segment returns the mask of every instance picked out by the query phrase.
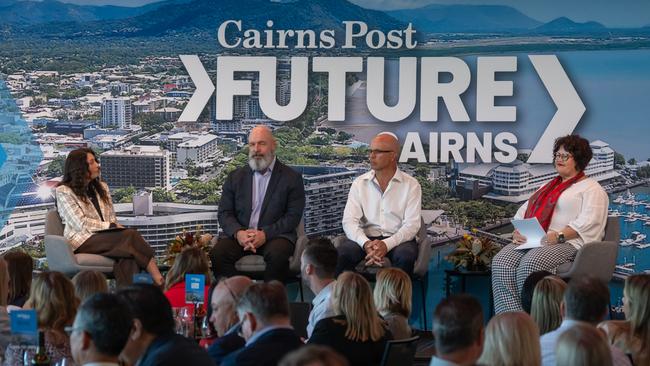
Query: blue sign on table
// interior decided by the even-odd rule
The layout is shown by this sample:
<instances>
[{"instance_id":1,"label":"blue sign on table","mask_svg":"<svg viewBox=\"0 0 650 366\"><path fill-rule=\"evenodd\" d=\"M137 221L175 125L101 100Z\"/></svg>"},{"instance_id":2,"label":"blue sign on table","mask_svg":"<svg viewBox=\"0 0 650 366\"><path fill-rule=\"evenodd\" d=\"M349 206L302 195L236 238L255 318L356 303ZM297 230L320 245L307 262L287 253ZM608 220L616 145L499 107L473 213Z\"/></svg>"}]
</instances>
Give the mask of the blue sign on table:
<instances>
[{"instance_id":1,"label":"blue sign on table","mask_svg":"<svg viewBox=\"0 0 650 366\"><path fill-rule=\"evenodd\" d=\"M137 273L133 275L133 283L136 284L153 284L153 280L152 276L148 273Z\"/></svg>"},{"instance_id":2,"label":"blue sign on table","mask_svg":"<svg viewBox=\"0 0 650 366\"><path fill-rule=\"evenodd\" d=\"M185 289L186 297L186 303L204 303L205 279L205 275L201 274L186 274L185 279L186 291Z\"/></svg>"},{"instance_id":3,"label":"blue sign on table","mask_svg":"<svg viewBox=\"0 0 650 366\"><path fill-rule=\"evenodd\" d=\"M36 342L38 331L36 311L32 309L30 310L14 310L9 313L10 321L10 329L12 334L31 341Z\"/></svg>"}]
</instances>

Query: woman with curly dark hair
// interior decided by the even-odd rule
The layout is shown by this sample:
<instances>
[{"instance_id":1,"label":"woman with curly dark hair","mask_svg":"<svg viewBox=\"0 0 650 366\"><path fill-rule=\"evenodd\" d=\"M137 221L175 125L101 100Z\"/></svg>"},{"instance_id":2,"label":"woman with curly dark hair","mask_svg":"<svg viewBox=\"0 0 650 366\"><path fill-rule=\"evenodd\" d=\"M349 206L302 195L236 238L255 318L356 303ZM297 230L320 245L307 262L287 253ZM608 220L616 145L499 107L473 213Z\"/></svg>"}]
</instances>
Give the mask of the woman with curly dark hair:
<instances>
[{"instance_id":1,"label":"woman with curly dark hair","mask_svg":"<svg viewBox=\"0 0 650 366\"><path fill-rule=\"evenodd\" d=\"M519 296L525 280L531 273L545 269L555 274L556 267L573 260L578 250L583 244L603 240L607 217L608 197L604 190L597 181L586 176L584 171L592 157L592 151L588 141L577 135L567 135L556 140L553 148L554 168L559 175L533 193L529 200L523 204L515 215L515 219L536 218L547 233L543 246L530 249L517 250L518 246L526 242L526 238L515 230L513 234L513 243L506 246L494 257L492 265L492 283L496 313L522 310L521 300Z\"/></svg>"},{"instance_id":2,"label":"woman with curly dark hair","mask_svg":"<svg viewBox=\"0 0 650 366\"><path fill-rule=\"evenodd\" d=\"M56 199L57 209L64 226L64 236L70 243L75 253L98 254L115 260L114 273L118 285L128 284L132 282L133 274L139 272L140 268L144 268L151 274L155 284L162 285L163 278L153 258L154 251L136 230L125 228L117 222L107 184L100 179L100 166L95 154L90 148L80 148L69 153L65 163L63 179L56 189Z\"/></svg>"}]
</instances>

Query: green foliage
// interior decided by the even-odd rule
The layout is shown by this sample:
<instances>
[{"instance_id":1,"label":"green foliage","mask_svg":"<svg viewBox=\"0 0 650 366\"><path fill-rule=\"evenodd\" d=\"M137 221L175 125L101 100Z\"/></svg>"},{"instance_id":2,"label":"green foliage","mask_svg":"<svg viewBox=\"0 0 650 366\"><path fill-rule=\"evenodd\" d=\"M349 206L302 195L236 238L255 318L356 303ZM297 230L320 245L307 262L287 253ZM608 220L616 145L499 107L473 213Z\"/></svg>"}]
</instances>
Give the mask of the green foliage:
<instances>
[{"instance_id":1,"label":"green foliage","mask_svg":"<svg viewBox=\"0 0 650 366\"><path fill-rule=\"evenodd\" d=\"M175 193L171 191L167 191L166 189L162 188L156 188L152 192L151 191L152 195L153 202L177 202L177 198Z\"/></svg>"},{"instance_id":2,"label":"green foliage","mask_svg":"<svg viewBox=\"0 0 650 366\"><path fill-rule=\"evenodd\" d=\"M650 165L646 165L646 166L639 167L637 171L637 177L642 178L650 178Z\"/></svg>"},{"instance_id":3,"label":"green foliage","mask_svg":"<svg viewBox=\"0 0 650 366\"><path fill-rule=\"evenodd\" d=\"M0 143L13 144L19 145L20 144L24 144L29 142L29 138L25 135L17 133L0 133Z\"/></svg>"},{"instance_id":4,"label":"green foliage","mask_svg":"<svg viewBox=\"0 0 650 366\"><path fill-rule=\"evenodd\" d=\"M185 179L180 181L176 188L185 199L190 203L198 204L215 205L219 203L221 187L223 183L217 178L206 182L202 182L197 179Z\"/></svg>"},{"instance_id":5,"label":"green foliage","mask_svg":"<svg viewBox=\"0 0 650 366\"><path fill-rule=\"evenodd\" d=\"M131 203L134 195L138 192L137 191L135 187L131 186L132 187L123 188L119 188L112 191L112 196L113 202L120 203Z\"/></svg>"},{"instance_id":6,"label":"green foliage","mask_svg":"<svg viewBox=\"0 0 650 366\"><path fill-rule=\"evenodd\" d=\"M631 165L635 165L637 163L635 158L632 158L628 160L628 164Z\"/></svg>"},{"instance_id":7,"label":"green foliage","mask_svg":"<svg viewBox=\"0 0 650 366\"><path fill-rule=\"evenodd\" d=\"M151 133L155 133L160 132L164 130L166 121L164 119L160 114L152 113L140 113L134 116L134 123L140 125L145 132Z\"/></svg>"},{"instance_id":8,"label":"green foliage","mask_svg":"<svg viewBox=\"0 0 650 366\"><path fill-rule=\"evenodd\" d=\"M615 166L616 166L620 167L625 165L625 159L623 155L617 152L615 152L614 156L614 160Z\"/></svg>"},{"instance_id":9,"label":"green foliage","mask_svg":"<svg viewBox=\"0 0 650 366\"><path fill-rule=\"evenodd\" d=\"M62 156L57 156L47 167L45 173L47 177L58 177L63 175L64 171L64 167L66 158Z\"/></svg>"}]
</instances>

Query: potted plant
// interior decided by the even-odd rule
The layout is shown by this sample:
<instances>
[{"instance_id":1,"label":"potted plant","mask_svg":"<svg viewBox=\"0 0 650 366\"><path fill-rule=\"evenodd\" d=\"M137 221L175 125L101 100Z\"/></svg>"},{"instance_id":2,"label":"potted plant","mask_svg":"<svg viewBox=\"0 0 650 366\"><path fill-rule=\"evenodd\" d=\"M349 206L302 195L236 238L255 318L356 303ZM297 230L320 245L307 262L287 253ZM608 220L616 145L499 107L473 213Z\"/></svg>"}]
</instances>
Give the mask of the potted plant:
<instances>
[{"instance_id":1,"label":"potted plant","mask_svg":"<svg viewBox=\"0 0 650 366\"><path fill-rule=\"evenodd\" d=\"M185 249L189 247L199 247L208 254L211 248L211 242L214 236L208 233L203 233L199 224L194 233L183 230L183 232L175 237L169 244L165 258L163 259L163 263L167 265L172 266L177 255Z\"/></svg>"},{"instance_id":2,"label":"potted plant","mask_svg":"<svg viewBox=\"0 0 650 366\"><path fill-rule=\"evenodd\" d=\"M500 248L492 239L485 237L479 237L465 233L460 240L457 248L451 253L444 258L453 264L457 270L474 271L486 271L490 269L492 260Z\"/></svg>"}]
</instances>

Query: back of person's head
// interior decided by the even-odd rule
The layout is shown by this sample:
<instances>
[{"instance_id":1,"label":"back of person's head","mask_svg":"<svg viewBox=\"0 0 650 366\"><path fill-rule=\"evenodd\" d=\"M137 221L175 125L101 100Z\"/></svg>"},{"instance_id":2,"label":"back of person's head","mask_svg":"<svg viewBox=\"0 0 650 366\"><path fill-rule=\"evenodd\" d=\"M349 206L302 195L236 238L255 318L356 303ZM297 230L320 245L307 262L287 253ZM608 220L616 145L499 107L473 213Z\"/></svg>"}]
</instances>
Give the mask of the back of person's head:
<instances>
[{"instance_id":1,"label":"back of person's head","mask_svg":"<svg viewBox=\"0 0 650 366\"><path fill-rule=\"evenodd\" d=\"M530 316L524 312L506 312L495 316L491 319L486 327L483 351L478 363L488 365L515 365L538 366L541 364L541 353L538 327Z\"/></svg>"},{"instance_id":2,"label":"back of person's head","mask_svg":"<svg viewBox=\"0 0 650 366\"><path fill-rule=\"evenodd\" d=\"M561 305L564 293L568 285L560 278L555 276L547 276L536 284L533 296L531 310L531 315L539 328L540 334L545 334L558 328L562 322Z\"/></svg>"},{"instance_id":3,"label":"back of person's head","mask_svg":"<svg viewBox=\"0 0 650 366\"><path fill-rule=\"evenodd\" d=\"M17 299L26 298L28 297L32 280L33 264L33 258L28 254L19 250L13 250L4 254L3 256L7 263L10 281L9 284L10 288L9 293L9 304L14 303Z\"/></svg>"},{"instance_id":4,"label":"back of person's head","mask_svg":"<svg viewBox=\"0 0 650 366\"><path fill-rule=\"evenodd\" d=\"M383 315L390 314L399 314L409 318L412 308L412 285L410 277L401 269L394 267L384 269L380 270L376 277L376 283L373 295L375 304L379 313Z\"/></svg>"},{"instance_id":5,"label":"back of person's head","mask_svg":"<svg viewBox=\"0 0 650 366\"><path fill-rule=\"evenodd\" d=\"M335 278L336 269L338 257L338 252L330 240L326 238L317 238L309 240L302 254L303 266L310 265L314 267L315 276L321 279L331 279Z\"/></svg>"},{"instance_id":6,"label":"back of person's head","mask_svg":"<svg viewBox=\"0 0 650 366\"><path fill-rule=\"evenodd\" d=\"M646 354L650 353L650 275L646 274L631 275L626 279L624 291L625 301L626 318L630 323L634 336L641 340L642 350Z\"/></svg>"},{"instance_id":7,"label":"back of person's head","mask_svg":"<svg viewBox=\"0 0 650 366\"><path fill-rule=\"evenodd\" d=\"M319 345L309 344L294 351L286 355L279 364L279 366L348 366L348 362L345 358L329 347Z\"/></svg>"},{"instance_id":8,"label":"back of person's head","mask_svg":"<svg viewBox=\"0 0 650 366\"><path fill-rule=\"evenodd\" d=\"M127 341L133 325L133 318L130 310L127 304L115 294L103 293L97 293L89 297L79 308L74 324L75 331L82 331L87 333L92 340L97 352L109 356L116 356L120 354Z\"/></svg>"},{"instance_id":9,"label":"back of person's head","mask_svg":"<svg viewBox=\"0 0 650 366\"><path fill-rule=\"evenodd\" d=\"M441 301L437 306L434 312L432 330L438 355L443 354L448 354L465 349L477 343L482 341L483 321L483 314L481 306L477 299L470 295L461 294L459 295L453 295Z\"/></svg>"},{"instance_id":10,"label":"back of person's head","mask_svg":"<svg viewBox=\"0 0 650 366\"><path fill-rule=\"evenodd\" d=\"M598 279L587 277L588 278L572 279L569 283L564 295L565 317L569 319L587 322L595 325L604 319L610 299L609 289L604 282Z\"/></svg>"},{"instance_id":11,"label":"back of person's head","mask_svg":"<svg viewBox=\"0 0 650 366\"><path fill-rule=\"evenodd\" d=\"M102 273L98 271L92 271L86 270L78 273L71 279L74 286L76 297L82 302L91 296L97 293L104 293L108 292L108 288L106 276Z\"/></svg>"},{"instance_id":12,"label":"back of person's head","mask_svg":"<svg viewBox=\"0 0 650 366\"><path fill-rule=\"evenodd\" d=\"M144 330L148 333L156 335L168 334L174 332L175 325L171 305L161 290L153 285L145 284L134 284L118 291L117 294L128 306L134 318L139 320Z\"/></svg>"},{"instance_id":13,"label":"back of person's head","mask_svg":"<svg viewBox=\"0 0 650 366\"><path fill-rule=\"evenodd\" d=\"M248 287L239 300L237 307L238 313L252 313L258 321L264 324L270 324L275 319L285 319L289 318L289 303L285 287L280 281L271 281L267 283L255 283Z\"/></svg>"},{"instance_id":14,"label":"back of person's head","mask_svg":"<svg viewBox=\"0 0 650 366\"><path fill-rule=\"evenodd\" d=\"M611 350L607 342L606 336L591 324L581 323L573 326L565 331L559 336L556 347L556 366L609 366L613 364Z\"/></svg>"},{"instance_id":15,"label":"back of person's head","mask_svg":"<svg viewBox=\"0 0 650 366\"><path fill-rule=\"evenodd\" d=\"M375 307L372 296L372 291L367 280L357 273L351 272L345 272L338 276L336 284L333 289L330 300L336 314L345 316L347 323L347 327L345 335L348 339L355 341L377 341L383 337L386 331Z\"/></svg>"},{"instance_id":16,"label":"back of person's head","mask_svg":"<svg viewBox=\"0 0 650 366\"><path fill-rule=\"evenodd\" d=\"M53 272L42 272L36 275L33 280L27 304L36 310L39 327L50 329L62 330L73 323L79 301L75 295L74 288L71 281L61 273L52 271Z\"/></svg>"},{"instance_id":17,"label":"back of person's head","mask_svg":"<svg viewBox=\"0 0 650 366\"><path fill-rule=\"evenodd\" d=\"M210 286L211 281L208 257L202 249L197 247L188 247L176 256L175 260L166 277L165 286L165 290L169 290L172 286L185 280L185 274L201 274L205 275L205 280L206 286Z\"/></svg>"},{"instance_id":18,"label":"back of person's head","mask_svg":"<svg viewBox=\"0 0 650 366\"><path fill-rule=\"evenodd\" d=\"M7 261L0 257L0 306L7 306L9 298L10 291L9 278L10 280Z\"/></svg>"},{"instance_id":19,"label":"back of person's head","mask_svg":"<svg viewBox=\"0 0 650 366\"><path fill-rule=\"evenodd\" d=\"M554 275L548 271L543 270L539 271L533 272L526 278L522 287L521 294L521 300L524 311L530 314L531 313L532 299L536 285L540 281L547 276Z\"/></svg>"}]
</instances>

